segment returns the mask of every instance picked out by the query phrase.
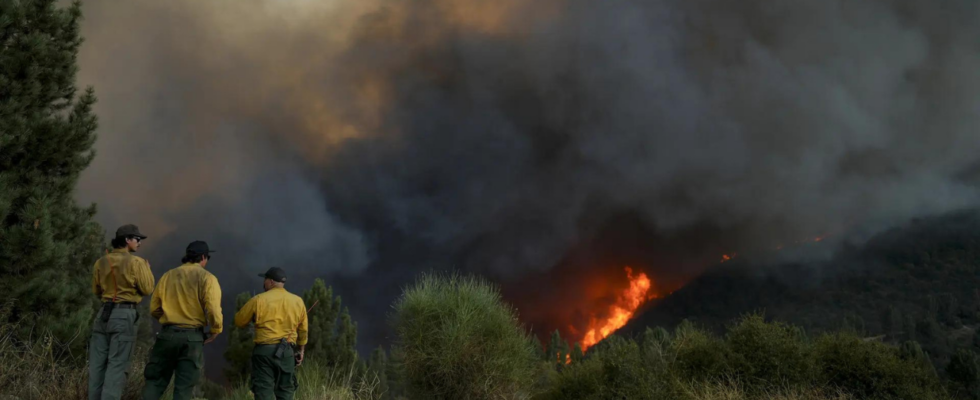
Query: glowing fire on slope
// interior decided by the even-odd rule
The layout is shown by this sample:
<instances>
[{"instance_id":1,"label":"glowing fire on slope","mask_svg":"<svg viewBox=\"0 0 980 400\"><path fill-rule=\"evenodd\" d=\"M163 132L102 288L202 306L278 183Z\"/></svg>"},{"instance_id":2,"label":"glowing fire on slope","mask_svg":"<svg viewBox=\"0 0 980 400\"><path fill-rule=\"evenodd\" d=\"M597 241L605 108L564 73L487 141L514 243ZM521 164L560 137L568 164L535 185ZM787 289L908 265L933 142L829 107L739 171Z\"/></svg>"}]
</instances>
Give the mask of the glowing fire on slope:
<instances>
[{"instance_id":1,"label":"glowing fire on slope","mask_svg":"<svg viewBox=\"0 0 980 400\"><path fill-rule=\"evenodd\" d=\"M815 243L823 241L828 235L824 235L822 236L818 236L811 239L797 240L792 243L797 245L811 242ZM720 262L723 263L731 260L736 257L737 253L732 253L731 255L723 254ZM782 250L785 246L781 244L773 248L778 251Z\"/></svg>"},{"instance_id":2,"label":"glowing fire on slope","mask_svg":"<svg viewBox=\"0 0 980 400\"><path fill-rule=\"evenodd\" d=\"M644 272L635 271L630 266L624 267L629 283L628 287L619 286L612 288L604 287L602 293L611 293L614 298L611 305L598 307L598 311L589 312L588 324L586 328L582 329L575 325L568 326L568 330L571 335L579 339L579 343L583 352L625 326L636 314L641 306L651 300L658 299L674 291L663 286L664 282L660 282L655 286L653 280ZM824 241L829 235L823 235L805 239L792 241L794 245ZM727 254L722 254L720 262L724 263L736 259L740 253L732 252ZM570 355L564 355L566 365L572 362ZM671 287L684 285L682 283L673 283ZM562 356L559 352L557 362L561 362ZM780 245L774 250L782 250L784 246Z\"/></svg>"},{"instance_id":3,"label":"glowing fire on slope","mask_svg":"<svg viewBox=\"0 0 980 400\"><path fill-rule=\"evenodd\" d=\"M616 303L609 308L607 317L603 319L592 318L587 331L581 342L582 351L586 350L622 327L631 319L638 308L648 300L659 297L656 293L651 293L652 282L646 274L641 272L634 277L632 268L628 267L624 268L631 285L624 290L617 299Z\"/></svg>"}]
</instances>

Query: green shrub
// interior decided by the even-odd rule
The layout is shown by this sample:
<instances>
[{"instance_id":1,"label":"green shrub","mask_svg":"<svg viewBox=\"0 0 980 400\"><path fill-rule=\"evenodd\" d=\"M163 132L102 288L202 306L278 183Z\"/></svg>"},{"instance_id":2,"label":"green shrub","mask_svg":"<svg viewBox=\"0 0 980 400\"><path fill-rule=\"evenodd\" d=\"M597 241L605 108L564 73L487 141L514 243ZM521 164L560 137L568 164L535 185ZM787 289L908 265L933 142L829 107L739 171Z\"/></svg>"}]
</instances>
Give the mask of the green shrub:
<instances>
[{"instance_id":1,"label":"green shrub","mask_svg":"<svg viewBox=\"0 0 980 400\"><path fill-rule=\"evenodd\" d=\"M724 342L703 331L696 328L689 322L684 321L676 328L674 337L671 342L670 351L674 361L670 367L673 374L682 381L698 380L702 381L728 376L731 372L729 361L729 351Z\"/></svg>"},{"instance_id":2,"label":"green shrub","mask_svg":"<svg viewBox=\"0 0 980 400\"><path fill-rule=\"evenodd\" d=\"M551 390L540 398L544 399L664 399L671 398L672 384L664 369L653 367L641 350L637 342L613 335L607 338L590 349L588 356L581 362L574 362L567 366L560 375ZM659 364L667 361L662 359L653 364Z\"/></svg>"},{"instance_id":3,"label":"green shrub","mask_svg":"<svg viewBox=\"0 0 980 400\"><path fill-rule=\"evenodd\" d=\"M980 357L971 350L964 349L960 349L952 358L946 369L949 377L954 383L958 384L965 394L969 395L970 399L975 399L980 398Z\"/></svg>"},{"instance_id":4,"label":"green shrub","mask_svg":"<svg viewBox=\"0 0 980 400\"><path fill-rule=\"evenodd\" d=\"M497 288L475 277L461 277L455 274L450 276L424 275L395 302L392 322L397 334L395 347L400 354L398 362L411 398L442 399L447 398L492 399L526 398L532 383L532 373L536 361L531 338L519 324L515 310L501 300Z\"/></svg>"},{"instance_id":5,"label":"green shrub","mask_svg":"<svg viewBox=\"0 0 980 400\"><path fill-rule=\"evenodd\" d=\"M746 389L752 390L804 385L809 384L815 371L815 366L804 334L799 328L776 322L766 323L761 315L750 315L740 320L729 329L726 340L730 353L729 361L734 375Z\"/></svg>"},{"instance_id":6,"label":"green shrub","mask_svg":"<svg viewBox=\"0 0 980 400\"><path fill-rule=\"evenodd\" d=\"M822 381L840 388L857 397L868 399L929 399L942 398L944 391L939 382L932 373L913 360L905 360L900 357L898 349L876 341L866 341L853 334L844 333L822 335L814 345L815 360Z\"/></svg>"}]
</instances>

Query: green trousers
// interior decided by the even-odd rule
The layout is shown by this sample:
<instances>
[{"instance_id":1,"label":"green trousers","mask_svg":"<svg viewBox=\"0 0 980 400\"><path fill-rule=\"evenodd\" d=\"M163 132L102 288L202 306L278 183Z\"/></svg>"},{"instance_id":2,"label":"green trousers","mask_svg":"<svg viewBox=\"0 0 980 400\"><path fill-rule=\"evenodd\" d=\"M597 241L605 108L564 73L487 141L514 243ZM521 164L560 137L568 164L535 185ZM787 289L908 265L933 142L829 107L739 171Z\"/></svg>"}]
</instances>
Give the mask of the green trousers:
<instances>
[{"instance_id":1,"label":"green trousers","mask_svg":"<svg viewBox=\"0 0 980 400\"><path fill-rule=\"evenodd\" d=\"M158 400L166 390L173 376L174 383L173 400L192 400L192 392L200 377L203 366L203 348L204 334L202 330L186 329L166 326L158 334L147 365L144 371L144 377L146 382L143 393L143 400Z\"/></svg>"},{"instance_id":2,"label":"green trousers","mask_svg":"<svg viewBox=\"0 0 980 400\"><path fill-rule=\"evenodd\" d=\"M256 345L253 350L251 361L252 366L251 379L251 387L255 400L291 400L298 386L295 374L295 362L293 348L289 346L280 359L274 358L276 345Z\"/></svg>"},{"instance_id":3,"label":"green trousers","mask_svg":"<svg viewBox=\"0 0 980 400\"><path fill-rule=\"evenodd\" d=\"M120 399L128 381L128 373L137 333L137 313L135 309L126 309L116 308L111 311L109 321L103 322L101 308L97 314L92 327L92 335L89 348L89 400L116 400Z\"/></svg>"}]
</instances>

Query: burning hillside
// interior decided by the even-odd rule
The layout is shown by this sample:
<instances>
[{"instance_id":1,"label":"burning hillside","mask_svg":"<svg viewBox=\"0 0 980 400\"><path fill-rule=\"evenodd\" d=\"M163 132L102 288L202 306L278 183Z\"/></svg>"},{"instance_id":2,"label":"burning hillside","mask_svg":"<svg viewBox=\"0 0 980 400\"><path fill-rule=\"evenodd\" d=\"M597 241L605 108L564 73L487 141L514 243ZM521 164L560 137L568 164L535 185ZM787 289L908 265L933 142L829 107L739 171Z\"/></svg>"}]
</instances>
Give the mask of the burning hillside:
<instances>
[{"instance_id":1,"label":"burning hillside","mask_svg":"<svg viewBox=\"0 0 980 400\"><path fill-rule=\"evenodd\" d=\"M629 283L629 287L623 290L612 306L604 312L602 317L593 316L590 320L588 328L580 340L581 346L583 351L607 337L626 324L647 300L659 297L657 293L651 292L652 283L645 273L639 272L634 277L633 270L629 267L624 267ZM570 327L571 333L578 333L574 327Z\"/></svg>"},{"instance_id":2,"label":"burning hillside","mask_svg":"<svg viewBox=\"0 0 980 400\"><path fill-rule=\"evenodd\" d=\"M238 276L243 269L263 270L272 262L287 265L298 283L317 277L344 280L345 296L372 346L386 338L383 316L399 287L427 268L455 268L500 280L534 329L562 330L589 343L637 308L627 264L634 280L645 275L654 294L679 285L725 255L744 257L748 249L771 249L780 241L868 222L877 230L893 222L976 203L980 191L963 177L977 174L980 135L976 134L980 63L972 45L980 26L947 14L974 15L965 2L864 1L836 2L626 1L611 3L578 0L282 2L177 0L165 2L86 2L79 85L95 85L100 126L97 157L80 182L80 200L98 202L105 227L135 221L152 234L143 254L150 259L169 259L190 236L208 239L229 252L213 266L230 293L250 289L254 283ZM648 233L621 236L598 255L581 253L608 226L620 230L633 223Z\"/></svg>"},{"instance_id":3,"label":"burning hillside","mask_svg":"<svg viewBox=\"0 0 980 400\"><path fill-rule=\"evenodd\" d=\"M569 300L563 303L568 307L577 308L576 312L567 317L572 321L557 328L570 343L579 343L584 351L625 326L653 303L678 289L687 282L686 278L676 279L669 285L659 284L650 272L628 266L592 277L586 288L580 291L585 301ZM775 248L749 252L755 256L765 257L787 249L796 249L805 245L823 242L828 235L821 235L788 242L790 246L779 245ZM720 261L724 263L740 257L738 251L720 255ZM554 307L546 300L543 305L533 305L530 307ZM703 266L709 270L712 264L708 262ZM669 274L669 269L663 269L660 273Z\"/></svg>"}]
</instances>

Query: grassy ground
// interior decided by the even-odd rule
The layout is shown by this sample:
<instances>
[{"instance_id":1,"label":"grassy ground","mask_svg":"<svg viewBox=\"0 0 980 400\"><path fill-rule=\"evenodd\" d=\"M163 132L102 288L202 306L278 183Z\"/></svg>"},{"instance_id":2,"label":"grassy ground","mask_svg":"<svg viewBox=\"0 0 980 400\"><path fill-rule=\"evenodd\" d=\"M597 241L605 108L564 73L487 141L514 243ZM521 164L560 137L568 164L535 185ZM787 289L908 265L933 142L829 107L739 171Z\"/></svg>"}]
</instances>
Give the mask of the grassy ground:
<instances>
[{"instance_id":1,"label":"grassy ground","mask_svg":"<svg viewBox=\"0 0 980 400\"><path fill-rule=\"evenodd\" d=\"M84 363L85 355L70 357L66 360L58 361L65 346L61 346L46 338L33 342L15 342L9 333L0 337L0 399L37 400L46 400L55 399L62 400L87 399L88 377L87 369ZM139 399L143 384L142 373L147 358L145 349L137 349L130 368L129 383L124 393L123 399Z\"/></svg>"},{"instance_id":2,"label":"grassy ground","mask_svg":"<svg viewBox=\"0 0 980 400\"><path fill-rule=\"evenodd\" d=\"M32 343L17 343L9 334L0 337L0 400L87 400L88 373L83 358L57 361L61 347L48 340L42 340ZM377 379L366 379L356 375L353 371L336 371L322 367L314 362L306 362L297 370L300 387L295 396L295 400L345 400L380 399ZM147 358L147 349L137 348L130 368L129 382L123 396L124 400L140 400L143 384L142 372ZM207 400L237 400L253 398L247 386L243 385L224 392L220 397L213 395ZM172 400L172 394L169 389L162 400Z\"/></svg>"},{"instance_id":3,"label":"grassy ground","mask_svg":"<svg viewBox=\"0 0 980 400\"><path fill-rule=\"evenodd\" d=\"M0 339L0 400L16 399L21 400L82 400L87 399L87 372L84 366L55 361L54 356L59 349L47 340L30 346L15 345L9 337ZM298 379L301 387L296 394L296 400L345 400L378 399L383 395L378 392L378 381L356 377L353 371L344 372L327 369L313 363L308 363L299 368ZM841 393L823 393L816 391L790 390L750 397L735 384L721 383L711 384L694 383L684 386L691 398L710 400L851 400ZM139 394L142 387L142 370L144 366L145 350L134 355L129 384L124 399L135 400L140 398ZM244 400L253 398L247 386L242 385L228 391L223 397L209 400ZM171 400L169 393L163 399Z\"/></svg>"}]
</instances>

